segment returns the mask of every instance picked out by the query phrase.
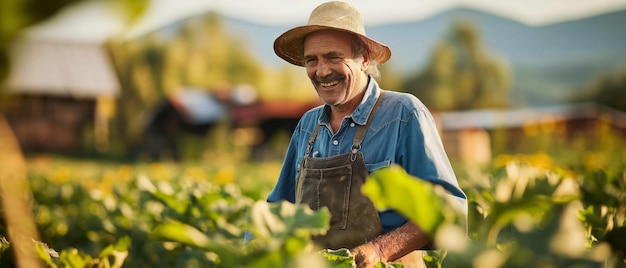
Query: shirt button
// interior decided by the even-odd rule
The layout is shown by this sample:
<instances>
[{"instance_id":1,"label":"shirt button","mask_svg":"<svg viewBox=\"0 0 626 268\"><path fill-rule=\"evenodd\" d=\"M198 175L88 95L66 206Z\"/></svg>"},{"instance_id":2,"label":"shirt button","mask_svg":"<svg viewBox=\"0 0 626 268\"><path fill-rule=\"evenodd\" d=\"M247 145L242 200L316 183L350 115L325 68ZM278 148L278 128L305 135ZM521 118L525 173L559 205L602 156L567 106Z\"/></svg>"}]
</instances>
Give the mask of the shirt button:
<instances>
[{"instance_id":1,"label":"shirt button","mask_svg":"<svg viewBox=\"0 0 626 268\"><path fill-rule=\"evenodd\" d=\"M334 140L333 143L333 145L338 145L338 141L336 140Z\"/></svg>"},{"instance_id":2,"label":"shirt button","mask_svg":"<svg viewBox=\"0 0 626 268\"><path fill-rule=\"evenodd\" d=\"M354 127L356 125L354 123L350 123L350 127Z\"/></svg>"}]
</instances>

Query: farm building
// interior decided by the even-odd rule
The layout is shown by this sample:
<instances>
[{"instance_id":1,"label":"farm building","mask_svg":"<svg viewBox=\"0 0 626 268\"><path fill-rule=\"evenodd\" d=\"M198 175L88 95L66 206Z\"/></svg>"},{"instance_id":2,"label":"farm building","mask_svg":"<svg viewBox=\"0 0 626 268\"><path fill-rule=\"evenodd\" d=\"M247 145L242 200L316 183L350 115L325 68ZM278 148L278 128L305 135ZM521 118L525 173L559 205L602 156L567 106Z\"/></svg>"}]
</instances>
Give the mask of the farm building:
<instances>
[{"instance_id":1,"label":"farm building","mask_svg":"<svg viewBox=\"0 0 626 268\"><path fill-rule=\"evenodd\" d=\"M120 87L106 44L109 37L121 31L124 26L112 10L101 4L85 1L84 3L62 10L58 15L47 21L24 30L18 38L10 45L9 51L10 73L2 85L2 111L6 116L24 150L55 150L78 151L90 140L105 146L108 127L107 122L112 101L119 95Z\"/></svg>"},{"instance_id":2,"label":"farm building","mask_svg":"<svg viewBox=\"0 0 626 268\"><path fill-rule=\"evenodd\" d=\"M501 151L523 151L521 140L536 137L541 135L549 141L570 140L577 138L583 138L588 140L597 139L602 135L610 133L626 138L626 113L601 105L590 103L582 103L541 107L494 110L480 110L449 112L439 112L434 115L439 127L444 145L451 158L459 159L462 163L485 165L491 160L494 147Z\"/></svg>"}]
</instances>

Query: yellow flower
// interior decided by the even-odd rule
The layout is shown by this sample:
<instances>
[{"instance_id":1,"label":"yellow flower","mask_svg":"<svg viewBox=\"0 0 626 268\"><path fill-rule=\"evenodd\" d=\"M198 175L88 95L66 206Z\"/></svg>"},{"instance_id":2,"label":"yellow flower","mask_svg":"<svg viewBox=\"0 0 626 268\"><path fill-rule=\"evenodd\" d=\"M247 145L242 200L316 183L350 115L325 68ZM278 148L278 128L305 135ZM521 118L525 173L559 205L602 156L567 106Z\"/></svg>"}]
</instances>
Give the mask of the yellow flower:
<instances>
[{"instance_id":1,"label":"yellow flower","mask_svg":"<svg viewBox=\"0 0 626 268\"><path fill-rule=\"evenodd\" d=\"M173 175L171 171L165 164L161 163L151 163L149 167L150 175L151 173L150 177L154 178L157 180L166 180L170 179L174 176Z\"/></svg>"},{"instance_id":2,"label":"yellow flower","mask_svg":"<svg viewBox=\"0 0 626 268\"><path fill-rule=\"evenodd\" d=\"M71 170L67 167L63 166L56 170L52 176L52 181L57 184L61 184L65 183L69 181L71 176Z\"/></svg>"},{"instance_id":3,"label":"yellow flower","mask_svg":"<svg viewBox=\"0 0 626 268\"><path fill-rule=\"evenodd\" d=\"M194 181L206 181L207 177L206 175L207 175L206 171L199 167L189 167L184 170L183 176L190 179Z\"/></svg>"},{"instance_id":4,"label":"yellow flower","mask_svg":"<svg viewBox=\"0 0 626 268\"><path fill-rule=\"evenodd\" d=\"M133 168L131 166L127 165L123 165L121 166L120 166L117 172L117 180L124 182L127 182L131 180L134 176Z\"/></svg>"},{"instance_id":5,"label":"yellow flower","mask_svg":"<svg viewBox=\"0 0 626 268\"><path fill-rule=\"evenodd\" d=\"M215 175L215 180L218 185L224 185L233 182L235 177L235 172L233 167L224 167L219 170Z\"/></svg>"}]
</instances>

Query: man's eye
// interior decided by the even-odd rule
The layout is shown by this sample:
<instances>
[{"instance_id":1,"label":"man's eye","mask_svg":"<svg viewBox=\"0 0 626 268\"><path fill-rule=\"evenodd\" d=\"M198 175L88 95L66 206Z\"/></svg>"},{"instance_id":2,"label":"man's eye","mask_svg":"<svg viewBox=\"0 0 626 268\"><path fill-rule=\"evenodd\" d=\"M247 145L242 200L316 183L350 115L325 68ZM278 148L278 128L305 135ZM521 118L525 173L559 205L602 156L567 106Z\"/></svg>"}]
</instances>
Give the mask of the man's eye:
<instances>
[{"instance_id":1,"label":"man's eye","mask_svg":"<svg viewBox=\"0 0 626 268\"><path fill-rule=\"evenodd\" d=\"M313 59L305 59L305 65L308 66L315 66L317 64L317 60Z\"/></svg>"},{"instance_id":2,"label":"man's eye","mask_svg":"<svg viewBox=\"0 0 626 268\"><path fill-rule=\"evenodd\" d=\"M330 61L334 63L338 63L343 60L343 58L339 56L332 56L334 57L330 57Z\"/></svg>"}]
</instances>

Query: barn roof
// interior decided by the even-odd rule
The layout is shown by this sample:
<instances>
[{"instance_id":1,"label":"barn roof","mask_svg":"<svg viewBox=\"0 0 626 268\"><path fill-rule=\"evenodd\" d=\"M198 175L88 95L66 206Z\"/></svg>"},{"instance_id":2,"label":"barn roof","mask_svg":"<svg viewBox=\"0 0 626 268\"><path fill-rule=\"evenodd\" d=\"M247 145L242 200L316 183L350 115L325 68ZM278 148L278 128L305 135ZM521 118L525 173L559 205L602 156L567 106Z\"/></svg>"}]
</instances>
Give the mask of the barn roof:
<instances>
[{"instance_id":1,"label":"barn roof","mask_svg":"<svg viewBox=\"0 0 626 268\"><path fill-rule=\"evenodd\" d=\"M621 129L626 129L626 113L609 107L593 103L580 103L578 104L568 104L539 107L529 107L513 109L489 109L464 111L442 112L436 114L436 118L439 123L442 130L456 130L472 128L481 128L485 129L502 128L520 127L530 122L542 122L546 120L563 120L592 119L599 118L603 115L608 115L608 119L610 123Z\"/></svg>"},{"instance_id":2,"label":"barn roof","mask_svg":"<svg viewBox=\"0 0 626 268\"><path fill-rule=\"evenodd\" d=\"M99 96L117 96L120 91L120 87L112 61L109 55L105 44L110 37L120 33L125 29L125 20L109 1L81 1L62 10L49 20L24 30L9 47L10 72L3 84L4 92L13 93L42 94L92 98Z\"/></svg>"}]
</instances>

